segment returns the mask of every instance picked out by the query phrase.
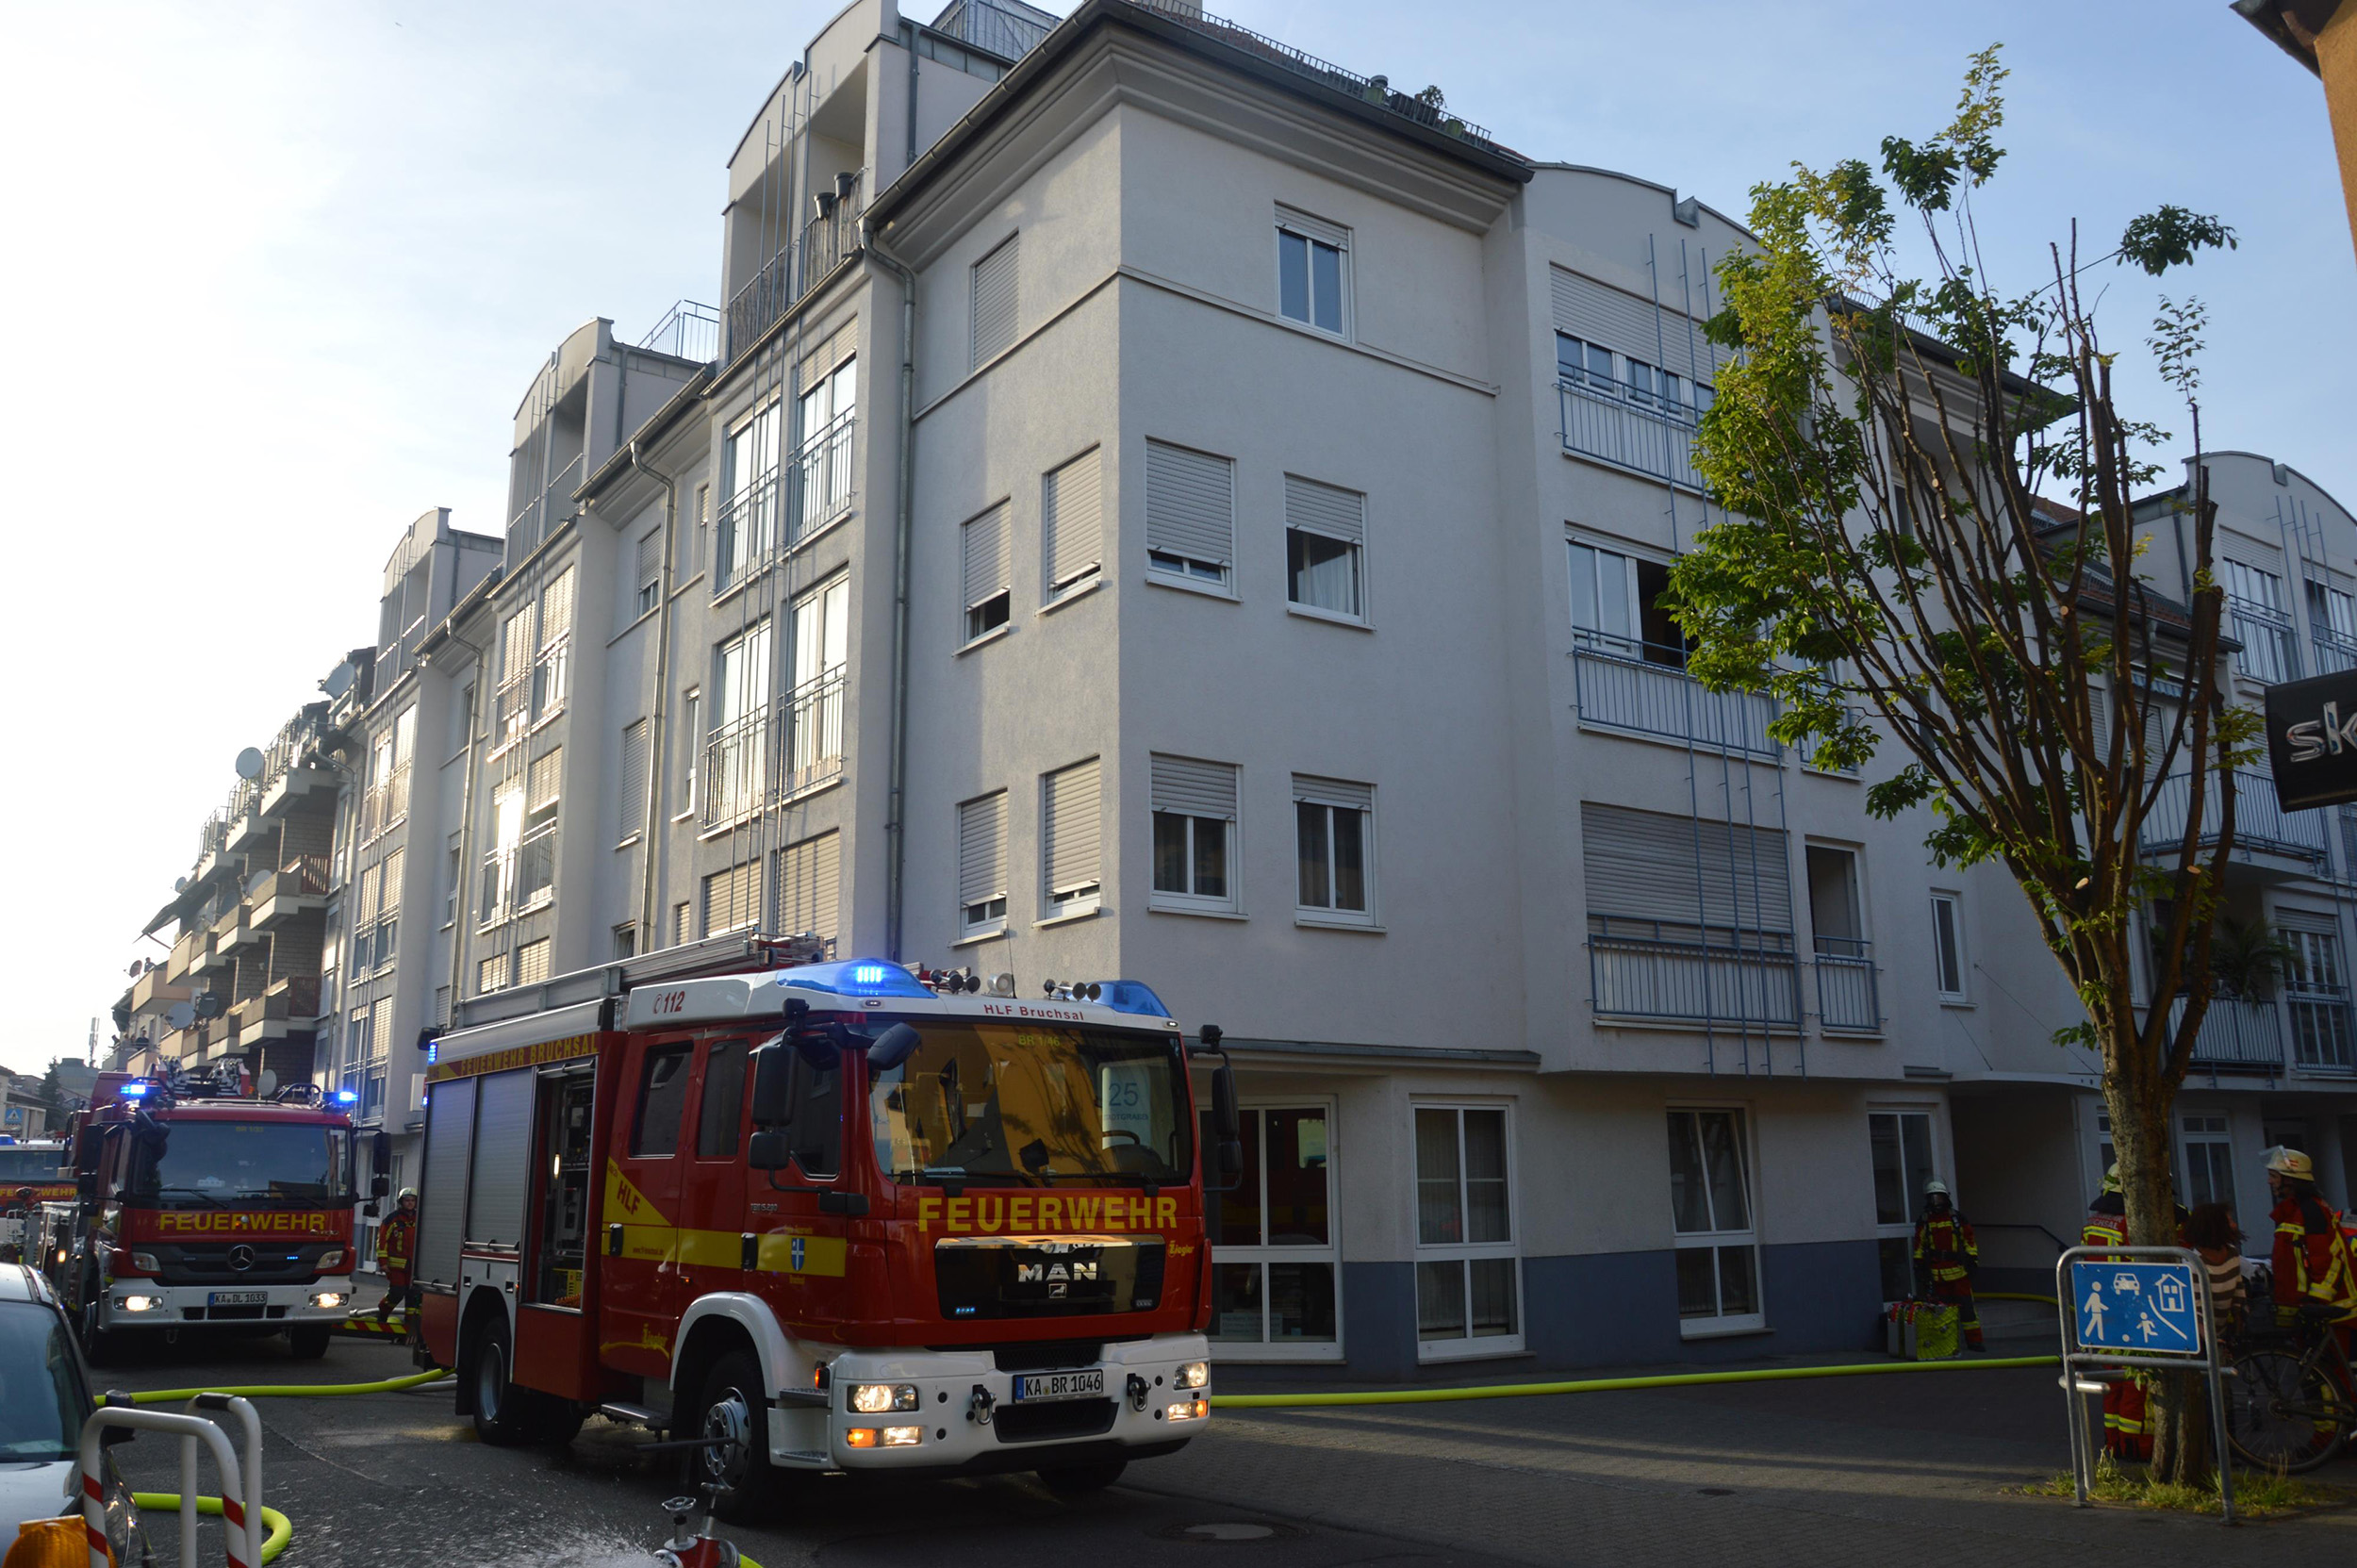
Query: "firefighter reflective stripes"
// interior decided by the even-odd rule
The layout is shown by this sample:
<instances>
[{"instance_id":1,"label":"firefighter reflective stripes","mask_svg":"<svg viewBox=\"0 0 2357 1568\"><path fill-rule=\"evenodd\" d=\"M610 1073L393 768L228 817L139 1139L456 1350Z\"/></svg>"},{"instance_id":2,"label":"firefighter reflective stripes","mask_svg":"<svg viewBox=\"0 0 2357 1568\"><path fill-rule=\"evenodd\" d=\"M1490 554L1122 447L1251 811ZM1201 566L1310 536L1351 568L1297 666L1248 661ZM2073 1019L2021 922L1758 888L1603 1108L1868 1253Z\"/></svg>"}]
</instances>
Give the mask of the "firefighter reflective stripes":
<instances>
[{"instance_id":1,"label":"firefighter reflective stripes","mask_svg":"<svg viewBox=\"0 0 2357 1568\"><path fill-rule=\"evenodd\" d=\"M1918 1264L1923 1265L1936 1284L1966 1279L1971 1263L1977 1262L1977 1245L1970 1222L1953 1213L1947 1215L1927 1215L1918 1226L1913 1256Z\"/></svg>"},{"instance_id":2,"label":"firefighter reflective stripes","mask_svg":"<svg viewBox=\"0 0 2357 1568\"><path fill-rule=\"evenodd\" d=\"M2311 1195L2300 1195L2279 1203L2269 1216L2276 1221L2273 1260L2278 1299L2334 1307L2349 1316L2357 1317L2357 1262L2335 1213Z\"/></svg>"},{"instance_id":3,"label":"firefighter reflective stripes","mask_svg":"<svg viewBox=\"0 0 2357 1568\"><path fill-rule=\"evenodd\" d=\"M744 1268L744 1233L672 1226L614 1162L608 1161L603 1211L607 1224L621 1227L619 1258L661 1264L734 1270ZM757 1235L753 1271L816 1277L842 1277L847 1266L845 1239L785 1228Z\"/></svg>"}]
</instances>

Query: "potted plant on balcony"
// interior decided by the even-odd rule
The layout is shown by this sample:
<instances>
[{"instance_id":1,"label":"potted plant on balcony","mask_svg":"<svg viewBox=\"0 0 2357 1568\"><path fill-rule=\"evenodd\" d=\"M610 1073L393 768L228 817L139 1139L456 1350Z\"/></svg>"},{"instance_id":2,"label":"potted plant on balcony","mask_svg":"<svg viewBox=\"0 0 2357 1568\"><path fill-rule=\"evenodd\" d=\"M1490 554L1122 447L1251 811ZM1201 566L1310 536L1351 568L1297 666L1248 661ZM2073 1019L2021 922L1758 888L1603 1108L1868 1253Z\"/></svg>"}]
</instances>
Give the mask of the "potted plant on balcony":
<instances>
[{"instance_id":1,"label":"potted plant on balcony","mask_svg":"<svg viewBox=\"0 0 2357 1568\"><path fill-rule=\"evenodd\" d=\"M2247 1001L2261 1002L2272 999L2276 982L2296 963L2298 954L2291 945L2264 917L2246 921L2232 915L2221 915L2217 921L2211 948L2211 967L2218 994Z\"/></svg>"}]
</instances>

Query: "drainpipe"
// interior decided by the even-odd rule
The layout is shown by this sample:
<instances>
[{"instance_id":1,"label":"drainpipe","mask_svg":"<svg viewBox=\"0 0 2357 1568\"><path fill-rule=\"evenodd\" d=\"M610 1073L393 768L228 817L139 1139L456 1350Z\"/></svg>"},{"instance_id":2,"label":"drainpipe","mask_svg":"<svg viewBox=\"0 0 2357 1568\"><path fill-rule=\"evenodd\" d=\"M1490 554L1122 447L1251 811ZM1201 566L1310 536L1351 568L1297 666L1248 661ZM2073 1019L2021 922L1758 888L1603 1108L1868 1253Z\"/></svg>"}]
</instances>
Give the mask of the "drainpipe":
<instances>
[{"instance_id":1,"label":"drainpipe","mask_svg":"<svg viewBox=\"0 0 2357 1568\"><path fill-rule=\"evenodd\" d=\"M472 855L474 815L475 758L479 731L479 717L489 672L485 658L485 650L458 636L453 627L449 639L472 654L477 674L468 713L465 753L462 768L459 883L454 890L457 918L453 921L450 961L452 998L451 1016L444 1018L442 1026L446 1031L454 1024L456 1011L466 992L461 966L465 933L470 917L471 905L465 893L474 874Z\"/></svg>"},{"instance_id":2,"label":"drainpipe","mask_svg":"<svg viewBox=\"0 0 2357 1568\"><path fill-rule=\"evenodd\" d=\"M899 278L903 290L898 444L897 459L897 508L894 572L892 706L886 838L887 850L886 957L897 963L901 957L904 916L905 804L909 675L909 589L913 507L912 480L914 353L915 297L914 272L884 247L872 224L863 223L868 253Z\"/></svg>"},{"instance_id":3,"label":"drainpipe","mask_svg":"<svg viewBox=\"0 0 2357 1568\"><path fill-rule=\"evenodd\" d=\"M639 950L652 950L656 934L655 909L657 834L661 781L668 776L659 740L664 734L676 552L676 479L658 472L641 462L638 440L632 438L626 447L631 467L661 484L666 493L660 600L658 609L657 659L648 751L649 778L645 794L642 828L642 877Z\"/></svg>"}]
</instances>

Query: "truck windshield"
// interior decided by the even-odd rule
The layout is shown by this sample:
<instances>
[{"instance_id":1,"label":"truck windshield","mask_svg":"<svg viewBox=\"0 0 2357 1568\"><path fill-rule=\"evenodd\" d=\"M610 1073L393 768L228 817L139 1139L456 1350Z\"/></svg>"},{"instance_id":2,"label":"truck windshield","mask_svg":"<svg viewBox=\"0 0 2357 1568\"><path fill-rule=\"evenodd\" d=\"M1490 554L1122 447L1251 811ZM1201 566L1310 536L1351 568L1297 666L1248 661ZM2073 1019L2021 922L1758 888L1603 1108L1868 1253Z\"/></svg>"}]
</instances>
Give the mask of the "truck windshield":
<instances>
[{"instance_id":1,"label":"truck windshield","mask_svg":"<svg viewBox=\"0 0 2357 1568\"><path fill-rule=\"evenodd\" d=\"M0 1146L0 1197L12 1197L20 1186L50 1184L72 1179L58 1175L62 1157L59 1147L21 1146Z\"/></svg>"},{"instance_id":2,"label":"truck windshield","mask_svg":"<svg viewBox=\"0 0 2357 1568\"><path fill-rule=\"evenodd\" d=\"M82 1422L91 1406L68 1344L66 1321L53 1308L40 1302L0 1303L0 1463L53 1462L75 1458Z\"/></svg>"},{"instance_id":3,"label":"truck windshield","mask_svg":"<svg viewBox=\"0 0 2357 1568\"><path fill-rule=\"evenodd\" d=\"M1181 1184L1192 1178L1192 1130L1176 1042L1098 1029L1047 1024L909 1020L923 1038L903 1065L877 1074L870 1089L872 1131L879 1166L900 1181L1001 1181L1044 1186L1077 1179Z\"/></svg>"},{"instance_id":4,"label":"truck windshield","mask_svg":"<svg viewBox=\"0 0 2357 1568\"><path fill-rule=\"evenodd\" d=\"M183 1120L161 1125L162 1141L144 1155L134 1181L134 1192L170 1206L251 1203L274 1200L294 1203L324 1204L347 1201L346 1162L349 1132L339 1128L318 1124Z\"/></svg>"}]
</instances>

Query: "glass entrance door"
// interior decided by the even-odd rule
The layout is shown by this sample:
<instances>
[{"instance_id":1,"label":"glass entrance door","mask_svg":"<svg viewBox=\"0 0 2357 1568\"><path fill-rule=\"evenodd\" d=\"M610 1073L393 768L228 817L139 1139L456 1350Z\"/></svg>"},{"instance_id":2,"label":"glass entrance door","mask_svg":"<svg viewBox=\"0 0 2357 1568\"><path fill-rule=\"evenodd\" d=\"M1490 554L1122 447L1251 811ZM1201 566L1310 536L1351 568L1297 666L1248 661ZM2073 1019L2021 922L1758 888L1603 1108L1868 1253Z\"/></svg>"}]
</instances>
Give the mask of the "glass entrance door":
<instances>
[{"instance_id":1,"label":"glass entrance door","mask_svg":"<svg viewBox=\"0 0 2357 1568\"><path fill-rule=\"evenodd\" d=\"M1244 1172L1233 1192L1207 1195L1209 1236L1215 1270L1211 1337L1216 1356L1235 1360L1340 1360L1339 1254L1332 1205L1331 1108L1321 1104L1245 1108L1242 1116ZM1207 1141L1214 1137L1207 1113L1203 1131Z\"/></svg>"}]
</instances>

